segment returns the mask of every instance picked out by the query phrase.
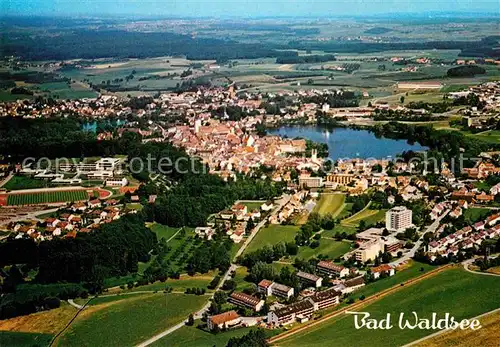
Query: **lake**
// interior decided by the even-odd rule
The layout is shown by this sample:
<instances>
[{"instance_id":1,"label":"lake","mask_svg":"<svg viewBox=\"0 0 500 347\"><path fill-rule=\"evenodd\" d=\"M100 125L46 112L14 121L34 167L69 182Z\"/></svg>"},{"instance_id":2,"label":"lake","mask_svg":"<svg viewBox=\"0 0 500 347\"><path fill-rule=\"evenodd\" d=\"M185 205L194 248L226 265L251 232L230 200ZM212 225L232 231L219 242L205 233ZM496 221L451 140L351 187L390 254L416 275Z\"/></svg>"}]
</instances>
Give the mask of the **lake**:
<instances>
[{"instance_id":1,"label":"lake","mask_svg":"<svg viewBox=\"0 0 500 347\"><path fill-rule=\"evenodd\" d=\"M329 150L329 156L331 159L348 158L375 158L380 159L394 156L408 150L419 151L426 150L427 148L417 143L413 145L409 144L406 140L398 140L383 138L378 138L372 133L366 130L357 130L346 128L333 128L329 129L317 126L284 126L276 129L269 129L267 134L274 135L278 135L283 137L294 138L298 137L321 143L327 143Z\"/></svg>"}]
</instances>

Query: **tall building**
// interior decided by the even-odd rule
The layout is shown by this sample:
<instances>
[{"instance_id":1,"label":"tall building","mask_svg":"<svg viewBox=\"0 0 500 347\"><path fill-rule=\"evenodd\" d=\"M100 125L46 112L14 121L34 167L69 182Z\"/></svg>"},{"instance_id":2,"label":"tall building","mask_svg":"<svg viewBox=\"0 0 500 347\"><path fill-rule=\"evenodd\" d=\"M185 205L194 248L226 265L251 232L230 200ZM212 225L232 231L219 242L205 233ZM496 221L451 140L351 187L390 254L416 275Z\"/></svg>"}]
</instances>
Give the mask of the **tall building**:
<instances>
[{"instance_id":1,"label":"tall building","mask_svg":"<svg viewBox=\"0 0 500 347\"><path fill-rule=\"evenodd\" d=\"M386 229L390 231L394 231L398 232L403 231L412 226L412 211L402 206L397 206L386 212Z\"/></svg>"}]
</instances>

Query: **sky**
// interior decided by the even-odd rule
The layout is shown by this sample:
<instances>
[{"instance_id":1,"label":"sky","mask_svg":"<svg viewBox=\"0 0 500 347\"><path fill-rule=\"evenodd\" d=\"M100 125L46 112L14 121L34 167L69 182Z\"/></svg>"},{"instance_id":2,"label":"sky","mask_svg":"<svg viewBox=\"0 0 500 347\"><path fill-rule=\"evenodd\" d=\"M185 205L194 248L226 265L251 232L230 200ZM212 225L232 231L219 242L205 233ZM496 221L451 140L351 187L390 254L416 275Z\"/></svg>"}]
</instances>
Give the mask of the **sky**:
<instances>
[{"instance_id":1,"label":"sky","mask_svg":"<svg viewBox=\"0 0 500 347\"><path fill-rule=\"evenodd\" d=\"M217 0L213 1L209 0L1 0L0 12L12 15L20 14L25 15L92 16L107 15L150 16L195 17L251 17L274 16L293 16L297 17L312 16L341 16L350 15L361 16L383 14L440 12L487 12L500 14L500 0Z\"/></svg>"}]
</instances>

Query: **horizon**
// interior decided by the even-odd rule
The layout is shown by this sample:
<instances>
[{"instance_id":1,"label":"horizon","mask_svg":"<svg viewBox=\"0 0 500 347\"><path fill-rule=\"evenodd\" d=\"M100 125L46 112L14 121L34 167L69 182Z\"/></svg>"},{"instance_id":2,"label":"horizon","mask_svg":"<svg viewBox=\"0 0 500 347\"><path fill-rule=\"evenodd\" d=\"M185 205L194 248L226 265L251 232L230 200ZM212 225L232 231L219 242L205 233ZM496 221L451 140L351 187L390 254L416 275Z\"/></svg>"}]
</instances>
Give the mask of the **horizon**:
<instances>
[{"instance_id":1,"label":"horizon","mask_svg":"<svg viewBox=\"0 0 500 347\"><path fill-rule=\"evenodd\" d=\"M500 16L500 7L497 1L493 0L474 1L468 0L443 0L439 3L389 0L378 1L374 3L363 0L336 0L332 3L319 0L292 0L269 3L262 0L227 0L209 1L205 0L189 1L176 1L166 2L162 0L158 1L122 0L117 3L104 0L85 0L81 1L65 0L30 0L26 1L18 0L8 0L3 7L5 17L110 17L183 19L256 19L289 18L335 18L346 17L375 18L380 17L393 18L399 16L414 16L421 17L444 16L461 16L470 17L475 15L492 16ZM453 8L453 11L443 11L442 8Z\"/></svg>"}]
</instances>

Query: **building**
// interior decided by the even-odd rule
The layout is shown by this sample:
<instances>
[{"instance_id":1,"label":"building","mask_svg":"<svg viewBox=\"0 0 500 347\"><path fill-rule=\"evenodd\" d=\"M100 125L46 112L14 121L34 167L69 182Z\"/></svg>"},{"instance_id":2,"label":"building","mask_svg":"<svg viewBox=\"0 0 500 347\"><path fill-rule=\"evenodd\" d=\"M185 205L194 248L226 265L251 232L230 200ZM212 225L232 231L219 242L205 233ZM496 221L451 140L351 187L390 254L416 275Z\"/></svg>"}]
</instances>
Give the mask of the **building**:
<instances>
[{"instance_id":1,"label":"building","mask_svg":"<svg viewBox=\"0 0 500 347\"><path fill-rule=\"evenodd\" d=\"M353 181L355 178L355 176L351 174L331 174L326 177L326 181L329 182L337 183L342 185L346 185Z\"/></svg>"},{"instance_id":2,"label":"building","mask_svg":"<svg viewBox=\"0 0 500 347\"><path fill-rule=\"evenodd\" d=\"M238 306L247 307L257 312L259 312L264 304L264 301L257 298L253 296L240 292L233 292L228 299L229 302Z\"/></svg>"},{"instance_id":3,"label":"building","mask_svg":"<svg viewBox=\"0 0 500 347\"><path fill-rule=\"evenodd\" d=\"M400 232L405 230L410 227L412 227L412 211L403 206L399 206L391 209L386 212L386 229L390 231Z\"/></svg>"},{"instance_id":4,"label":"building","mask_svg":"<svg viewBox=\"0 0 500 347\"><path fill-rule=\"evenodd\" d=\"M313 177L309 175L301 175L299 178L299 186L303 188L318 188L322 187L323 183L323 181L322 177Z\"/></svg>"},{"instance_id":5,"label":"building","mask_svg":"<svg viewBox=\"0 0 500 347\"><path fill-rule=\"evenodd\" d=\"M321 287L322 283L322 278L316 275L308 273L302 271L298 271L296 275L298 276L301 281L302 282L308 285L311 285L317 288Z\"/></svg>"},{"instance_id":6,"label":"building","mask_svg":"<svg viewBox=\"0 0 500 347\"><path fill-rule=\"evenodd\" d=\"M355 250L355 257L357 261L361 262L365 262L369 260L373 260L377 257L379 253L384 251L384 243L380 238L379 240L375 240L367 242L361 244L359 248Z\"/></svg>"},{"instance_id":7,"label":"building","mask_svg":"<svg viewBox=\"0 0 500 347\"><path fill-rule=\"evenodd\" d=\"M321 274L323 274L329 277L337 276L342 278L348 275L349 275L349 269L341 265L334 264L333 262L329 261L320 261L317 265L317 271Z\"/></svg>"},{"instance_id":8,"label":"building","mask_svg":"<svg viewBox=\"0 0 500 347\"><path fill-rule=\"evenodd\" d=\"M294 288L292 288L275 282L271 285L272 295L275 296L280 297L288 299L294 295Z\"/></svg>"},{"instance_id":9,"label":"building","mask_svg":"<svg viewBox=\"0 0 500 347\"><path fill-rule=\"evenodd\" d=\"M260 281L257 286L257 292L264 294L265 296L269 296L272 295L272 289L271 287L273 283L274 282L264 279Z\"/></svg>"},{"instance_id":10,"label":"building","mask_svg":"<svg viewBox=\"0 0 500 347\"><path fill-rule=\"evenodd\" d=\"M208 318L207 323L209 330L213 330L216 326L220 329L224 327L229 328L237 325L241 323L241 319L239 315L234 311L229 311L216 315L212 316Z\"/></svg>"},{"instance_id":11,"label":"building","mask_svg":"<svg viewBox=\"0 0 500 347\"><path fill-rule=\"evenodd\" d=\"M340 300L341 293L332 288L323 291L317 292L308 298L313 303L315 311L327 308L328 307L339 304Z\"/></svg>"},{"instance_id":12,"label":"building","mask_svg":"<svg viewBox=\"0 0 500 347\"><path fill-rule=\"evenodd\" d=\"M371 269L373 276L374 279L378 279L382 274L389 276L393 276L395 273L394 268L386 264L382 264L382 265L375 267L374 267Z\"/></svg>"},{"instance_id":13,"label":"building","mask_svg":"<svg viewBox=\"0 0 500 347\"><path fill-rule=\"evenodd\" d=\"M267 322L276 326L288 324L293 322L298 319L302 321L311 317L314 311L314 305L311 301L307 300L304 300L291 304L279 309L268 312Z\"/></svg>"},{"instance_id":14,"label":"building","mask_svg":"<svg viewBox=\"0 0 500 347\"><path fill-rule=\"evenodd\" d=\"M400 82L398 83L397 84L397 88L400 89L441 89L443 85L439 82Z\"/></svg>"}]
</instances>

